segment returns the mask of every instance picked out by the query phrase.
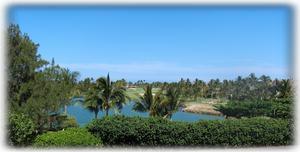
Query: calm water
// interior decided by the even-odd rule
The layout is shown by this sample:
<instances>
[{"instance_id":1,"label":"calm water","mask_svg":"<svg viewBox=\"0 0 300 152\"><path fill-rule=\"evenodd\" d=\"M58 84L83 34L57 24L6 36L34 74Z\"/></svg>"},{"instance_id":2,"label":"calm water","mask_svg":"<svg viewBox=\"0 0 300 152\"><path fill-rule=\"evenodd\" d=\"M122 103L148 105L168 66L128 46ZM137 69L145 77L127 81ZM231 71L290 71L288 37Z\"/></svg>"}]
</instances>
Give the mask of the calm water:
<instances>
[{"instance_id":1,"label":"calm water","mask_svg":"<svg viewBox=\"0 0 300 152\"><path fill-rule=\"evenodd\" d=\"M79 125L82 126L88 123L93 119L94 119L94 113L91 112L83 107L81 102L77 101L72 105L68 106L67 110L68 114L75 117ZM207 115L203 114L196 114L179 111L175 113L174 113L172 117L172 120L177 121L184 121L191 122L201 120L213 120L224 119L224 117L220 116ZM131 116L149 117L147 112L143 113L134 111L132 109L134 102L130 102L122 108L120 115ZM109 115L116 115L115 111L113 109L109 111ZM100 118L104 116L104 112L99 112L98 114L98 118Z\"/></svg>"}]
</instances>

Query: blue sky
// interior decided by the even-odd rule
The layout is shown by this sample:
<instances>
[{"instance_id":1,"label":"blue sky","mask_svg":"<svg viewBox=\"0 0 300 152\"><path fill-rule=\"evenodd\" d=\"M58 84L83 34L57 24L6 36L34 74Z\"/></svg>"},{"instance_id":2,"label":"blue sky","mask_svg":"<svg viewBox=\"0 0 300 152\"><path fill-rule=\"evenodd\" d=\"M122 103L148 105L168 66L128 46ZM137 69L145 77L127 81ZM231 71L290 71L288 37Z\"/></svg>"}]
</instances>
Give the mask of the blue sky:
<instances>
[{"instance_id":1,"label":"blue sky","mask_svg":"<svg viewBox=\"0 0 300 152\"><path fill-rule=\"evenodd\" d=\"M246 76L253 72L258 76L265 74L275 78L284 78L288 77L291 50L290 45L290 24L291 10L287 7L124 7L37 7L12 7L8 13L9 22L18 24L23 32L28 33L32 40L40 44L39 51L43 58L49 60L54 57L57 64L61 65L72 70L81 72L80 80L89 77L97 78L105 75L109 72L113 79L119 79L124 78L131 81L141 80L152 81L175 81L184 78L208 80L212 78L233 79L239 75Z\"/></svg>"}]
</instances>

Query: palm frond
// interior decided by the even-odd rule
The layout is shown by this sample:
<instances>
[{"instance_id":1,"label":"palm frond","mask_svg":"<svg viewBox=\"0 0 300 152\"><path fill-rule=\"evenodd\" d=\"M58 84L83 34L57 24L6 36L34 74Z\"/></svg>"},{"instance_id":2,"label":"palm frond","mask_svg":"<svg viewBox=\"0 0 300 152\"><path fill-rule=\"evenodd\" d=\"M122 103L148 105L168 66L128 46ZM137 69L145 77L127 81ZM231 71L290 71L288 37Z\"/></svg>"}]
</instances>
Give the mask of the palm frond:
<instances>
[{"instance_id":1,"label":"palm frond","mask_svg":"<svg viewBox=\"0 0 300 152\"><path fill-rule=\"evenodd\" d=\"M142 101L136 101L133 106L133 110L135 111L142 112L146 112L150 110L148 109L150 109L148 105L144 105Z\"/></svg>"}]
</instances>

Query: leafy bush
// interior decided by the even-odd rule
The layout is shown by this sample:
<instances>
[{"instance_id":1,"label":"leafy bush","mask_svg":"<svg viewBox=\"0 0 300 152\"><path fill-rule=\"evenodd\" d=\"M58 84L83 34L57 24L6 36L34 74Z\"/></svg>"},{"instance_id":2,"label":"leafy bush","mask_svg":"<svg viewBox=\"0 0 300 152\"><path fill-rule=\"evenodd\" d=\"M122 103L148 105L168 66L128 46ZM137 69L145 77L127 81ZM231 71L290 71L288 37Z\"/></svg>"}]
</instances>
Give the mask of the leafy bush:
<instances>
[{"instance_id":1,"label":"leafy bush","mask_svg":"<svg viewBox=\"0 0 300 152\"><path fill-rule=\"evenodd\" d=\"M25 114L20 114L13 113L9 114L9 124L8 128L9 144L16 146L23 146L30 145L33 140L34 140L35 136L35 126L32 120L24 115Z\"/></svg>"},{"instance_id":2,"label":"leafy bush","mask_svg":"<svg viewBox=\"0 0 300 152\"><path fill-rule=\"evenodd\" d=\"M37 137L34 142L34 146L41 147L72 147L97 146L102 146L102 142L101 139L95 137L86 130L87 129L81 128L68 128L68 129L55 132L48 132L38 136Z\"/></svg>"},{"instance_id":3,"label":"leafy bush","mask_svg":"<svg viewBox=\"0 0 300 152\"><path fill-rule=\"evenodd\" d=\"M239 118L244 117L249 117L266 116L274 118L279 118L288 119L292 118L293 111L292 108L291 103L292 103L291 99L279 99L281 100L265 101L231 101L224 105L217 106L217 110L219 111L226 116Z\"/></svg>"},{"instance_id":4,"label":"leafy bush","mask_svg":"<svg viewBox=\"0 0 300 152\"><path fill-rule=\"evenodd\" d=\"M97 137L103 140L104 145L128 145L151 146L159 145L160 146L237 146L255 146L278 145L287 145L292 143L292 131L288 121L279 119L253 118L242 119L222 120L199 121L194 123L180 122L175 122L159 118L147 118L133 117L115 116L113 117L106 117L102 119L94 120L89 124L87 126L88 130Z\"/></svg>"},{"instance_id":5,"label":"leafy bush","mask_svg":"<svg viewBox=\"0 0 300 152\"><path fill-rule=\"evenodd\" d=\"M217 107L218 111L219 111L226 116L234 117L238 118L245 117L267 116L267 115L270 111L272 106L272 103L267 101L231 101L226 104L227 105L222 105Z\"/></svg>"}]
</instances>

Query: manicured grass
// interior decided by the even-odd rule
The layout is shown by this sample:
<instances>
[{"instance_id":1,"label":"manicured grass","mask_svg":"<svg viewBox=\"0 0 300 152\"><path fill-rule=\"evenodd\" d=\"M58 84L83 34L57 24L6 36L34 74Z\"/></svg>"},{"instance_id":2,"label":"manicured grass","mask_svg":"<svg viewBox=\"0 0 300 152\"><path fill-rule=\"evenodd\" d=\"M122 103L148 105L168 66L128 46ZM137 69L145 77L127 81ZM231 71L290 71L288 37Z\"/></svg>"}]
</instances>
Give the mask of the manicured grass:
<instances>
[{"instance_id":1,"label":"manicured grass","mask_svg":"<svg viewBox=\"0 0 300 152\"><path fill-rule=\"evenodd\" d=\"M131 100L135 100L139 99L139 96L142 96L144 93L144 89L142 88L128 88L126 91L127 96L129 96ZM154 94L158 92L160 88L153 88L152 91Z\"/></svg>"}]
</instances>

